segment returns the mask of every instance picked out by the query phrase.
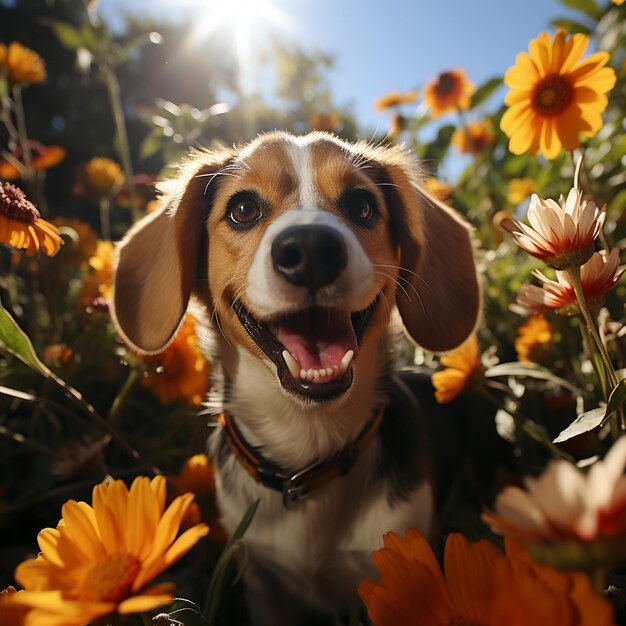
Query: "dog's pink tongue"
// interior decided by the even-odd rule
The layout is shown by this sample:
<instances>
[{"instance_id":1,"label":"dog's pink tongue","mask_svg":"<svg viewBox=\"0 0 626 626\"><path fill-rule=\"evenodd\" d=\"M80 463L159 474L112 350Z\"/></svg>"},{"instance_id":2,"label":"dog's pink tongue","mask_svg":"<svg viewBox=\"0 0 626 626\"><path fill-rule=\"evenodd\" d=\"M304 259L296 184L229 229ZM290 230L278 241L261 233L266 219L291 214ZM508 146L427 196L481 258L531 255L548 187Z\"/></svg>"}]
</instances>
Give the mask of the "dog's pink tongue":
<instances>
[{"instance_id":1,"label":"dog's pink tongue","mask_svg":"<svg viewBox=\"0 0 626 626\"><path fill-rule=\"evenodd\" d=\"M349 312L316 308L304 311L281 319L278 326L277 338L298 362L301 368L305 369L338 368L343 357L347 351L352 350L357 354L357 340L353 329Z\"/></svg>"}]
</instances>

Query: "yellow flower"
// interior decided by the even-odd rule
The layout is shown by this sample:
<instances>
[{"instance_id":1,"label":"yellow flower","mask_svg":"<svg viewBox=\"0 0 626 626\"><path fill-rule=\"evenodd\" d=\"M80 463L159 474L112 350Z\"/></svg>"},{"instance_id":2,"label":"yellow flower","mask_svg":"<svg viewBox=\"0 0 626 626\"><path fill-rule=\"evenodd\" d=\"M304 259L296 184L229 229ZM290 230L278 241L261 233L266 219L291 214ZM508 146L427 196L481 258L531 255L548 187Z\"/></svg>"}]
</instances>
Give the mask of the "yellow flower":
<instances>
[{"instance_id":1,"label":"yellow flower","mask_svg":"<svg viewBox=\"0 0 626 626\"><path fill-rule=\"evenodd\" d=\"M110 197L112 193L120 187L124 179L120 165L111 159L104 157L95 157L89 160L78 172L76 180L73 190L76 194L99 198L106 198Z\"/></svg>"},{"instance_id":2,"label":"yellow flower","mask_svg":"<svg viewBox=\"0 0 626 626\"><path fill-rule=\"evenodd\" d=\"M613 4L618 5L616 6L621 6L626 0L612 0Z\"/></svg>"},{"instance_id":3,"label":"yellow flower","mask_svg":"<svg viewBox=\"0 0 626 626\"><path fill-rule=\"evenodd\" d=\"M8 183L0 184L0 241L14 248L26 250L27 256L32 256L40 250L49 256L55 255L63 242L56 228L51 224L42 219L38 211L26 197L22 190Z\"/></svg>"},{"instance_id":4,"label":"yellow flower","mask_svg":"<svg viewBox=\"0 0 626 626\"><path fill-rule=\"evenodd\" d=\"M566 271L556 271L556 281L550 279L536 269L533 273L543 283L541 288L535 285L524 285L520 290L517 297L517 309L519 313L535 315L551 311L564 315L573 315L579 312L574 288ZM582 290L588 305L592 307L599 305L602 301L604 295L615 286L625 271L626 267L619 267L619 252L616 247L607 255L603 252L596 252L581 268L581 280Z\"/></svg>"},{"instance_id":5,"label":"yellow flower","mask_svg":"<svg viewBox=\"0 0 626 626\"><path fill-rule=\"evenodd\" d=\"M39 171L47 169L56 165L65 158L66 150L59 146L46 146L36 141L29 141L28 144L32 159L32 166L35 171ZM18 170L13 163L0 158L0 179L11 180L22 178L23 171ZM20 163L24 164L24 156L22 148L17 148L11 151L11 155Z\"/></svg>"},{"instance_id":6,"label":"yellow flower","mask_svg":"<svg viewBox=\"0 0 626 626\"><path fill-rule=\"evenodd\" d=\"M5 66L9 79L14 83L38 83L43 81L46 77L45 65L41 56L34 51L17 42L12 42L6 47L2 46L3 50L0 50L0 70Z\"/></svg>"},{"instance_id":7,"label":"yellow flower","mask_svg":"<svg viewBox=\"0 0 626 626\"><path fill-rule=\"evenodd\" d=\"M197 337L195 333L195 322L191 316L187 315L180 330L171 344L160 354L141 357L144 361L155 366L156 372L148 373L143 380L143 384L151 387L161 402L168 403L178 400L182 400L190 404L198 406L205 397L208 387L209 366L205 358L197 346Z\"/></svg>"},{"instance_id":8,"label":"yellow flower","mask_svg":"<svg viewBox=\"0 0 626 626\"><path fill-rule=\"evenodd\" d=\"M604 224L606 207L598 208L594 201L582 201L582 192L577 185L577 169L574 184L566 199L562 198L560 204L551 199L543 200L535 194L532 195L527 215L530 227L514 218L502 221L500 226L511 234L518 246L555 269L564 269L582 265L590 258L594 250L594 244Z\"/></svg>"},{"instance_id":9,"label":"yellow flower","mask_svg":"<svg viewBox=\"0 0 626 626\"><path fill-rule=\"evenodd\" d=\"M515 342L515 348L520 361L529 362L538 362L537 356L541 350L552 343L553 337L552 328L546 319L541 316L533 316L526 323L518 329L518 336Z\"/></svg>"},{"instance_id":10,"label":"yellow flower","mask_svg":"<svg viewBox=\"0 0 626 626\"><path fill-rule=\"evenodd\" d=\"M480 354L476 335L472 335L462 345L439 358L441 363L446 368L432 374L432 383L436 390L435 394L436 400L440 403L447 403L457 397L466 387L470 379L480 368Z\"/></svg>"},{"instance_id":11,"label":"yellow flower","mask_svg":"<svg viewBox=\"0 0 626 626\"><path fill-rule=\"evenodd\" d=\"M24 592L17 592L14 587L10 586L0 592L0 623L3 626L22 626L29 609L15 602L15 597Z\"/></svg>"},{"instance_id":12,"label":"yellow flower","mask_svg":"<svg viewBox=\"0 0 626 626\"><path fill-rule=\"evenodd\" d=\"M437 117L448 112L468 109L470 105L470 97L474 90L473 84L467 80L464 70L456 69L441 73L427 84L424 90L424 100L430 109L432 118Z\"/></svg>"},{"instance_id":13,"label":"yellow flower","mask_svg":"<svg viewBox=\"0 0 626 626\"><path fill-rule=\"evenodd\" d=\"M537 192L537 187L533 178L514 178L508 182L507 199L509 203L516 206Z\"/></svg>"},{"instance_id":14,"label":"yellow flower","mask_svg":"<svg viewBox=\"0 0 626 626\"><path fill-rule=\"evenodd\" d=\"M204 495L211 492L215 489L215 480L214 469L206 454L199 453L186 460L177 477L171 479L172 483L179 493L191 492L197 495Z\"/></svg>"},{"instance_id":15,"label":"yellow flower","mask_svg":"<svg viewBox=\"0 0 626 626\"><path fill-rule=\"evenodd\" d=\"M424 182L427 189L434 197L443 202L446 202L449 198L452 192L452 188L450 184L445 181L433 177L429 177Z\"/></svg>"},{"instance_id":16,"label":"yellow flower","mask_svg":"<svg viewBox=\"0 0 626 626\"><path fill-rule=\"evenodd\" d=\"M558 30L552 42L548 33L543 33L529 44L529 53L521 52L516 59L516 64L506 72L504 82L510 89L505 98L505 102L509 107L502 117L501 128L509 138L509 150L515 154L529 152L534 155L540 152L546 159L554 159L559 153L563 145L569 152L580 146L579 135L594 136L602 126L601 116L608 102L605 94L614 87L616 80L615 72L609 67L604 67L610 58L608 52L597 52L580 61L590 39L584 34L575 34L567 39L564 31Z\"/></svg>"},{"instance_id":17,"label":"yellow flower","mask_svg":"<svg viewBox=\"0 0 626 626\"><path fill-rule=\"evenodd\" d=\"M98 243L98 237L95 231L85 222L79 220L67 218L58 218L52 222L59 230L61 234L66 236L66 243L62 256L69 261L78 266L86 265L93 256L97 255Z\"/></svg>"},{"instance_id":18,"label":"yellow flower","mask_svg":"<svg viewBox=\"0 0 626 626\"><path fill-rule=\"evenodd\" d=\"M359 592L374 626L530 626L608 626L614 623L610 602L592 592L586 576L564 574L547 567L534 565L520 545L506 541L506 554L502 554L491 542L482 540L470 545L461 534L448 535L445 547L443 573L426 539L417 531L410 528L406 534L406 541L392 531L383 537L384 547L374 552L374 561L380 576L380 582L365 580L359 585Z\"/></svg>"},{"instance_id":19,"label":"yellow flower","mask_svg":"<svg viewBox=\"0 0 626 626\"><path fill-rule=\"evenodd\" d=\"M25 589L15 601L32 608L23 626L79 626L114 612L125 614L148 611L164 604L172 598L170 584L148 585L160 574L187 553L208 531L206 524L199 524L176 538L182 518L193 499L192 493L180 496L165 510L166 484L163 476L152 479L137 477L129 490L121 480L98 484L93 491L93 506L71 500L63 504L63 517L56 529L48 528L39 533L38 540L41 551L38 557L24 562L16 569L15 578Z\"/></svg>"},{"instance_id":20,"label":"yellow flower","mask_svg":"<svg viewBox=\"0 0 626 626\"><path fill-rule=\"evenodd\" d=\"M462 127L456 130L452 137L452 142L457 148L461 154L465 154L470 153L475 155L480 153L486 146L492 145L495 141L496 137L492 129L491 122L487 119L482 120L469 123L466 127Z\"/></svg>"},{"instance_id":21,"label":"yellow flower","mask_svg":"<svg viewBox=\"0 0 626 626\"><path fill-rule=\"evenodd\" d=\"M553 460L538 478L525 478L525 489L511 486L504 489L497 497L494 506L495 512L483 514L483 518L496 533L516 537L522 540L552 542L564 539L574 539L585 542L593 541L599 538L626 536L626 477L624 473L626 466L626 436L617 440L604 459L595 462L586 475L570 462L563 460Z\"/></svg>"},{"instance_id":22,"label":"yellow flower","mask_svg":"<svg viewBox=\"0 0 626 626\"><path fill-rule=\"evenodd\" d=\"M98 283L98 288L101 296L109 300L111 296L114 268L114 246L112 242L107 240L98 240L95 255L89 259L89 265L92 269L92 275Z\"/></svg>"},{"instance_id":23,"label":"yellow flower","mask_svg":"<svg viewBox=\"0 0 626 626\"><path fill-rule=\"evenodd\" d=\"M374 109L380 111L390 108L396 107L403 104L409 104L414 103L417 97L417 92L409 92L405 93L397 92L391 92L374 101Z\"/></svg>"}]
</instances>

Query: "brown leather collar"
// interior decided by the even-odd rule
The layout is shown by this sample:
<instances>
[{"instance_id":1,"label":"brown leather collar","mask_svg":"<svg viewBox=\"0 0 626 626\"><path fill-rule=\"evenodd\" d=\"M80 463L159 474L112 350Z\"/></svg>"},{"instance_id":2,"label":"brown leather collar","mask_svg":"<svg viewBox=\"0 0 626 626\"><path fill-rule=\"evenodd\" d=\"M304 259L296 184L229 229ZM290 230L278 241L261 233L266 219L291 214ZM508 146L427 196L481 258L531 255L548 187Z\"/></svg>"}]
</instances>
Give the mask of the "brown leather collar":
<instances>
[{"instance_id":1,"label":"brown leather collar","mask_svg":"<svg viewBox=\"0 0 626 626\"><path fill-rule=\"evenodd\" d=\"M217 417L229 445L238 461L252 478L266 487L282 493L284 506L288 508L308 496L312 490L327 483L337 476L343 476L350 471L359 455L373 439L376 434L384 416L384 405L369 421L354 440L330 458L313 464L295 473L290 473L266 458L254 447L248 443L237 426L232 416L222 413Z\"/></svg>"}]
</instances>

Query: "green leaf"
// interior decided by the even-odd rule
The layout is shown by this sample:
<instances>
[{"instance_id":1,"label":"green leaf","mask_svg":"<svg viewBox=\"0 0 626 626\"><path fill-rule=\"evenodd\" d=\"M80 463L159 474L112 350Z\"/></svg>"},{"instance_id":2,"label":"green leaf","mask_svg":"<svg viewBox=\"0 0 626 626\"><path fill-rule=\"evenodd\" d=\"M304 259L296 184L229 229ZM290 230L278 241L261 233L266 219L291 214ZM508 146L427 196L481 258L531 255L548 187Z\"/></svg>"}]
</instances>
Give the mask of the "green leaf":
<instances>
[{"instance_id":1,"label":"green leaf","mask_svg":"<svg viewBox=\"0 0 626 626\"><path fill-rule=\"evenodd\" d=\"M488 80L480 86L477 89L472 96L470 102L470 110L478 106L488 99L493 93L502 83L502 77L497 77Z\"/></svg>"},{"instance_id":2,"label":"green leaf","mask_svg":"<svg viewBox=\"0 0 626 626\"><path fill-rule=\"evenodd\" d=\"M551 25L556 29L562 29L572 34L577 33L581 33L587 35L591 35L591 28L585 25L575 21L566 19L556 19L551 22Z\"/></svg>"},{"instance_id":3,"label":"green leaf","mask_svg":"<svg viewBox=\"0 0 626 626\"><path fill-rule=\"evenodd\" d=\"M548 381L558 385L568 390L577 395L582 395L582 391L567 381L555 375L548 369L536 364L523 362L510 362L497 365L488 369L484 374L487 378L502 376L527 377L540 379Z\"/></svg>"},{"instance_id":4,"label":"green leaf","mask_svg":"<svg viewBox=\"0 0 626 626\"><path fill-rule=\"evenodd\" d=\"M247 546L242 538L252 521L260 503L260 498L251 505L242 518L237 528L224 548L214 569L206 599L203 614L210 624L215 624L221 592L226 578L226 574L234 556L240 550L244 550L244 563L240 569L237 576L237 580L242 576L247 560Z\"/></svg>"},{"instance_id":5,"label":"green leaf","mask_svg":"<svg viewBox=\"0 0 626 626\"><path fill-rule=\"evenodd\" d=\"M553 443L561 443L579 435L592 430L601 425L607 413L607 407L600 407L586 412L577 417L569 426L559 433L559 435L554 439Z\"/></svg>"},{"instance_id":6,"label":"green leaf","mask_svg":"<svg viewBox=\"0 0 626 626\"><path fill-rule=\"evenodd\" d=\"M30 340L7 311L0 305L0 342L9 352L13 354L25 363L42 374L48 376L50 371L44 363L38 358Z\"/></svg>"},{"instance_id":7,"label":"green leaf","mask_svg":"<svg viewBox=\"0 0 626 626\"><path fill-rule=\"evenodd\" d=\"M77 49L80 47L85 47L85 43L83 33L79 29L68 23L56 20L44 20L50 26L62 45L69 49Z\"/></svg>"},{"instance_id":8,"label":"green leaf","mask_svg":"<svg viewBox=\"0 0 626 626\"><path fill-rule=\"evenodd\" d=\"M621 380L615 388L611 392L608 399L606 414L608 418L614 413L625 405L626 401L626 380Z\"/></svg>"},{"instance_id":9,"label":"green leaf","mask_svg":"<svg viewBox=\"0 0 626 626\"><path fill-rule=\"evenodd\" d=\"M602 9L596 4L595 0L561 0L562 4L568 7L581 12L587 15L597 21L602 17L603 13Z\"/></svg>"},{"instance_id":10,"label":"green leaf","mask_svg":"<svg viewBox=\"0 0 626 626\"><path fill-rule=\"evenodd\" d=\"M158 128L151 131L141 142L139 155L141 160L145 160L156 154L160 150L162 146L163 134L160 128Z\"/></svg>"}]
</instances>

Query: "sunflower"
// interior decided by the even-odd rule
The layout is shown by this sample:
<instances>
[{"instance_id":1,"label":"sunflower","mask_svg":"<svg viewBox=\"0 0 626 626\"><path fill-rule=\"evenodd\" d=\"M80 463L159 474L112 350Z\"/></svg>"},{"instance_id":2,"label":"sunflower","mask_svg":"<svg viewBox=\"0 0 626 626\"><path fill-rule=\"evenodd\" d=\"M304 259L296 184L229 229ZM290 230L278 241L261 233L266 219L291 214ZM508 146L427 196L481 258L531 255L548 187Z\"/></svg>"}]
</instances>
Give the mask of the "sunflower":
<instances>
[{"instance_id":1,"label":"sunflower","mask_svg":"<svg viewBox=\"0 0 626 626\"><path fill-rule=\"evenodd\" d=\"M150 387L161 401L166 404L177 400L181 400L196 406L200 405L206 394L208 387L209 366L204 356L198 348L194 321L191 315L187 315L180 330L171 344L160 354L140 357L147 363L153 366L155 371L146 374L143 380L143 384Z\"/></svg>"},{"instance_id":2,"label":"sunflower","mask_svg":"<svg viewBox=\"0 0 626 626\"><path fill-rule=\"evenodd\" d=\"M392 115L390 122L389 134L391 137L395 137L399 135L406 128L407 124L407 118L397 111Z\"/></svg>"},{"instance_id":3,"label":"sunflower","mask_svg":"<svg viewBox=\"0 0 626 626\"><path fill-rule=\"evenodd\" d=\"M579 135L590 137L596 134L602 125L601 116L608 103L606 95L615 85L616 77L614 70L605 66L610 58L607 52L596 52L581 62L589 41L588 36L576 33L567 39L564 31L559 30L552 41L547 33L543 33L529 44L529 53L521 52L516 59L516 64L505 73L504 82L510 89L505 98L505 103L509 107L501 119L501 129L509 138L509 150L515 154L530 152L533 156L539 152L547 159L554 159L563 147L570 152L580 146Z\"/></svg>"},{"instance_id":4,"label":"sunflower","mask_svg":"<svg viewBox=\"0 0 626 626\"><path fill-rule=\"evenodd\" d=\"M27 256L32 256L40 250L49 256L55 255L63 242L56 227L42 219L39 213L32 203L27 199L23 191L17 187L8 183L0 184L0 241L14 248L26 250Z\"/></svg>"},{"instance_id":5,"label":"sunflower","mask_svg":"<svg viewBox=\"0 0 626 626\"><path fill-rule=\"evenodd\" d=\"M38 83L44 81L46 77L45 63L39 54L17 42L12 42L7 46L1 46L0 55L0 71L5 66L8 77L10 81L16 84Z\"/></svg>"},{"instance_id":6,"label":"sunflower","mask_svg":"<svg viewBox=\"0 0 626 626\"><path fill-rule=\"evenodd\" d=\"M35 171L39 171L51 168L61 162L65 157L66 153L65 149L59 146L46 146L37 141L29 140L28 145L31 155L32 167ZM0 179L11 180L22 178L24 170L18 170L13 163L4 159L0 159ZM17 148L11 151L11 156L19 163L24 164L24 153L21 148Z\"/></svg>"},{"instance_id":7,"label":"sunflower","mask_svg":"<svg viewBox=\"0 0 626 626\"><path fill-rule=\"evenodd\" d=\"M543 283L541 287L534 285L523 285L517 296L517 312L534 315L542 314L548 311L554 311L559 314L568 316L578 314L579 310L574 288L566 271L556 271L556 281L550 279L537 270L532 273ZM619 250L615 247L608 255L603 252L596 252L581 268L581 283L586 302L591 307L598 306L602 301L604 295L616 285L626 269L626 266L619 267Z\"/></svg>"},{"instance_id":8,"label":"sunflower","mask_svg":"<svg viewBox=\"0 0 626 626\"><path fill-rule=\"evenodd\" d=\"M418 531L411 529L406 532L406 541L392 531L384 536L384 547L374 552L374 561L380 576L380 582L365 580L359 585L359 593L375 626L509 626L597 626L613 625L611 606L608 601L594 594L585 576L562 574L550 568L537 566L530 561L522 547L511 541L506 541L506 555L485 539L470 545L462 535L452 534L447 538L444 555L444 569L443 573L428 543Z\"/></svg>"},{"instance_id":9,"label":"sunflower","mask_svg":"<svg viewBox=\"0 0 626 626\"><path fill-rule=\"evenodd\" d=\"M527 322L518 329L518 336L515 342L515 348L520 361L529 362L538 362L541 360L539 356L544 349L552 344L553 338L552 328L546 319L542 316L533 316Z\"/></svg>"},{"instance_id":10,"label":"sunflower","mask_svg":"<svg viewBox=\"0 0 626 626\"><path fill-rule=\"evenodd\" d=\"M390 92L381 97L374 102L374 109L380 111L397 107L403 104L410 104L416 101L417 93L413 91L405 93L397 92Z\"/></svg>"},{"instance_id":11,"label":"sunflower","mask_svg":"<svg viewBox=\"0 0 626 626\"><path fill-rule=\"evenodd\" d=\"M186 460L177 476L172 478L171 481L179 493L191 492L197 495L203 495L212 492L215 488L215 480L214 469L206 454L201 453L192 456Z\"/></svg>"},{"instance_id":12,"label":"sunflower","mask_svg":"<svg viewBox=\"0 0 626 626\"><path fill-rule=\"evenodd\" d=\"M435 395L437 402L446 403L454 399L464 390L472 376L480 370L480 354L476 335L472 335L459 347L442 356L439 361L446 367L432 375L432 383L436 390Z\"/></svg>"},{"instance_id":13,"label":"sunflower","mask_svg":"<svg viewBox=\"0 0 626 626\"><path fill-rule=\"evenodd\" d=\"M93 506L71 500L65 503L62 510L63 516L56 529L48 528L39 533L38 540L41 551L38 557L24 562L16 569L15 580L26 589L15 600L31 609L23 626L79 626L114 612L125 614L148 611L171 600L171 584L149 585L156 577L187 553L208 531L206 524L199 524L176 538L182 518L193 499L192 493L180 496L165 510L166 482L163 476L152 479L137 477L129 490L121 480L98 484L93 491Z\"/></svg>"},{"instance_id":14,"label":"sunflower","mask_svg":"<svg viewBox=\"0 0 626 626\"><path fill-rule=\"evenodd\" d=\"M476 155L481 153L485 147L495 144L496 137L492 129L491 122L487 119L482 120L469 123L466 127L461 127L454 132L451 140L461 154L472 154Z\"/></svg>"},{"instance_id":15,"label":"sunflower","mask_svg":"<svg viewBox=\"0 0 626 626\"><path fill-rule=\"evenodd\" d=\"M120 165L114 161L106 157L95 157L91 159L78 170L73 190L78 195L98 198L109 198L113 192L120 188L124 179Z\"/></svg>"},{"instance_id":16,"label":"sunflower","mask_svg":"<svg viewBox=\"0 0 626 626\"><path fill-rule=\"evenodd\" d=\"M507 201L512 205L516 206L528 198L537 193L537 186L535 180L531 178L526 177L524 178L514 178L509 181L507 189Z\"/></svg>"},{"instance_id":17,"label":"sunflower","mask_svg":"<svg viewBox=\"0 0 626 626\"><path fill-rule=\"evenodd\" d=\"M470 105L470 97L474 90L473 84L467 80L464 70L458 69L454 69L442 73L426 84L424 91L424 101L430 109L432 118L438 117L446 113L461 110L467 110Z\"/></svg>"}]
</instances>

